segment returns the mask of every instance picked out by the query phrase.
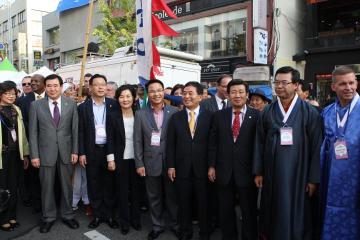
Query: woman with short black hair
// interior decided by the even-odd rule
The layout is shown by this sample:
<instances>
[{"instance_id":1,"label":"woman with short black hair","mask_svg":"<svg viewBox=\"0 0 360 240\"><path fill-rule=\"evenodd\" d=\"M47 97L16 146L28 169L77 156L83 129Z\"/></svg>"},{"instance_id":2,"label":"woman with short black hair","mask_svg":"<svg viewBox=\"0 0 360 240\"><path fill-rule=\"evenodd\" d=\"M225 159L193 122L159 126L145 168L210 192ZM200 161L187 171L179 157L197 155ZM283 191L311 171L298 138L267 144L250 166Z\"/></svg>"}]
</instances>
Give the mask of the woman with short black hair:
<instances>
[{"instance_id":1,"label":"woman with short black hair","mask_svg":"<svg viewBox=\"0 0 360 240\"><path fill-rule=\"evenodd\" d=\"M20 170L22 164L25 169L28 167L28 161L29 149L22 117L20 109L16 106L14 104L17 94L16 84L10 81L6 81L0 84L0 119L1 123L0 132L0 188L2 188L10 191L10 199L8 203L8 208L0 214L0 230L7 231L11 231L20 226L16 219L17 192Z\"/></svg>"}]
</instances>

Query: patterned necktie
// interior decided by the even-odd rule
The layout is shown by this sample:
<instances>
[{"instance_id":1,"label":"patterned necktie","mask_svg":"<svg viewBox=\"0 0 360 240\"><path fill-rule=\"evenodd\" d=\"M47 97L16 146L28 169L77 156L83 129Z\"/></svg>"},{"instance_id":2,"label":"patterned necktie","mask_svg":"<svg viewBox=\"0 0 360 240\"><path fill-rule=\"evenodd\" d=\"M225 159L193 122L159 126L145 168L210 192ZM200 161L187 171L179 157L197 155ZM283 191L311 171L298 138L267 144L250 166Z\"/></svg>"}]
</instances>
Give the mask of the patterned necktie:
<instances>
[{"instance_id":1,"label":"patterned necktie","mask_svg":"<svg viewBox=\"0 0 360 240\"><path fill-rule=\"evenodd\" d=\"M55 100L53 103L54 105L53 116L53 120L56 126L58 126L60 119L60 114L58 106L58 104Z\"/></svg>"},{"instance_id":2,"label":"patterned necktie","mask_svg":"<svg viewBox=\"0 0 360 240\"><path fill-rule=\"evenodd\" d=\"M226 104L225 100L223 100L221 101L222 105L222 110L226 108Z\"/></svg>"},{"instance_id":3,"label":"patterned necktie","mask_svg":"<svg viewBox=\"0 0 360 240\"><path fill-rule=\"evenodd\" d=\"M194 135L195 127L195 113L194 111L190 111L189 116L190 114L190 117L189 126L192 137Z\"/></svg>"},{"instance_id":4,"label":"patterned necktie","mask_svg":"<svg viewBox=\"0 0 360 240\"><path fill-rule=\"evenodd\" d=\"M42 96L41 95L37 95L36 99L38 100L42 99Z\"/></svg>"},{"instance_id":5,"label":"patterned necktie","mask_svg":"<svg viewBox=\"0 0 360 240\"><path fill-rule=\"evenodd\" d=\"M234 112L235 116L233 123L232 130L234 142L235 142L239 134L241 122L240 117L240 113L242 112Z\"/></svg>"}]
</instances>

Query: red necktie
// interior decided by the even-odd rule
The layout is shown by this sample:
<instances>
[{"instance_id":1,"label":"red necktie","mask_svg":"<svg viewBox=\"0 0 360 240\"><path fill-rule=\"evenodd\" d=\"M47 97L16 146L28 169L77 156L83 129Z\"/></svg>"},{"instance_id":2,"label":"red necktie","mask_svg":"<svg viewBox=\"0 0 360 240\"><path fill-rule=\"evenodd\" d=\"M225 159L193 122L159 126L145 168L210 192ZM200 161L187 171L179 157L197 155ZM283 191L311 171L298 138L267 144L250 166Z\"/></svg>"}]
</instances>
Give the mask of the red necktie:
<instances>
[{"instance_id":1,"label":"red necktie","mask_svg":"<svg viewBox=\"0 0 360 240\"><path fill-rule=\"evenodd\" d=\"M232 130L234 141L235 142L239 134L240 128L240 123L241 125L240 120L241 122L240 117L240 113L242 112L234 112L235 116L233 123Z\"/></svg>"}]
</instances>

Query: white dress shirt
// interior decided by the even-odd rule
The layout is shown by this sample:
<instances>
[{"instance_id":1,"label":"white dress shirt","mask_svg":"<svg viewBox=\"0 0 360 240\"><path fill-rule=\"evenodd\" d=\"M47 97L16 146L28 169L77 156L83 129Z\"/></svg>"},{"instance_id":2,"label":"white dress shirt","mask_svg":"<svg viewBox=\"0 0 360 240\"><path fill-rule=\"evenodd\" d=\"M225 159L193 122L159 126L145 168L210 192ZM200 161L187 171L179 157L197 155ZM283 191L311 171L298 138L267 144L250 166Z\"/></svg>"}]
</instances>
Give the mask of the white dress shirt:
<instances>
[{"instance_id":1,"label":"white dress shirt","mask_svg":"<svg viewBox=\"0 0 360 240\"><path fill-rule=\"evenodd\" d=\"M219 110L222 110L223 106L222 100L223 101L225 102L225 109L227 106L228 101L227 103L227 101L229 100L225 99L224 100L218 97L216 93L215 96L215 97L217 104Z\"/></svg>"},{"instance_id":2,"label":"white dress shirt","mask_svg":"<svg viewBox=\"0 0 360 240\"><path fill-rule=\"evenodd\" d=\"M199 106L193 110L195 114L194 113L195 120L194 118L195 122L195 129L196 127L197 119L199 115L200 106ZM191 110L190 111L187 107L186 109L188 120L188 122L190 122L190 118L191 118L190 114Z\"/></svg>"},{"instance_id":3,"label":"white dress shirt","mask_svg":"<svg viewBox=\"0 0 360 240\"><path fill-rule=\"evenodd\" d=\"M38 95L35 91L34 93L35 97L35 100L41 99L45 97L45 90L43 93L39 94Z\"/></svg>"},{"instance_id":4,"label":"white dress shirt","mask_svg":"<svg viewBox=\"0 0 360 240\"><path fill-rule=\"evenodd\" d=\"M61 95L58 99L54 100L53 100L49 98L48 99L49 108L51 113L52 118L53 116L54 112L54 108L56 106L52 103L56 101L57 103L57 104L59 111L60 117L61 115Z\"/></svg>"},{"instance_id":5,"label":"white dress shirt","mask_svg":"<svg viewBox=\"0 0 360 240\"><path fill-rule=\"evenodd\" d=\"M240 116L239 116L241 119L240 124L240 128L244 120L247 109L246 103L244 106L240 111ZM235 118L235 114L233 110L232 117L232 126Z\"/></svg>"}]
</instances>

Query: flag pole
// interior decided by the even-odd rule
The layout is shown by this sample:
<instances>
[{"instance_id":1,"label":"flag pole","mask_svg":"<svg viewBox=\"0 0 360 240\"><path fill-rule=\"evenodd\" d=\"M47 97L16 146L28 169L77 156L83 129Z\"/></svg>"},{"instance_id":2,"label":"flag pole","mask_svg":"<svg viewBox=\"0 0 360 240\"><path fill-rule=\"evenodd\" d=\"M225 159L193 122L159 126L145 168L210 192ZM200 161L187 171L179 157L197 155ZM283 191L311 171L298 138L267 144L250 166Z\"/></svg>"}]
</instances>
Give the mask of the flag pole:
<instances>
[{"instance_id":1,"label":"flag pole","mask_svg":"<svg viewBox=\"0 0 360 240\"><path fill-rule=\"evenodd\" d=\"M84 45L82 61L81 70L80 80L78 92L78 97L81 97L82 93L82 88L84 84L84 77L85 67L87 55L88 45L90 33L91 23L93 11L93 8L94 0L90 0L89 9L87 19L87 24L85 37L85 41Z\"/></svg>"}]
</instances>

